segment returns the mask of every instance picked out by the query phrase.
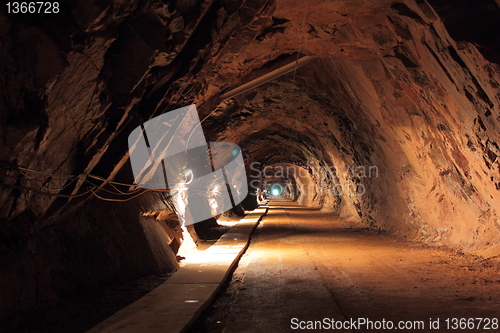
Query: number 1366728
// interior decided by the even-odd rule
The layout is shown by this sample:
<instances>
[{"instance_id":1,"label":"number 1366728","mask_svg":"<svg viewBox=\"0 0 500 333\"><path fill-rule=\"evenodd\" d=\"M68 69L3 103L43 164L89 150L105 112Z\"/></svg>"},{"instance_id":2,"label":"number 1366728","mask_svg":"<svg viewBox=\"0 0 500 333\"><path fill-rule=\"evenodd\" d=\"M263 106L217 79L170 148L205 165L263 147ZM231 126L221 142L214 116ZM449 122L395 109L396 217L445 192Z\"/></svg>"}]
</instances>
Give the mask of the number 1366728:
<instances>
[{"instance_id":1,"label":"number 1366728","mask_svg":"<svg viewBox=\"0 0 500 333\"><path fill-rule=\"evenodd\" d=\"M60 6L59 2L45 2L9 2L6 4L7 8L7 13L10 14L56 14L60 12Z\"/></svg>"}]
</instances>

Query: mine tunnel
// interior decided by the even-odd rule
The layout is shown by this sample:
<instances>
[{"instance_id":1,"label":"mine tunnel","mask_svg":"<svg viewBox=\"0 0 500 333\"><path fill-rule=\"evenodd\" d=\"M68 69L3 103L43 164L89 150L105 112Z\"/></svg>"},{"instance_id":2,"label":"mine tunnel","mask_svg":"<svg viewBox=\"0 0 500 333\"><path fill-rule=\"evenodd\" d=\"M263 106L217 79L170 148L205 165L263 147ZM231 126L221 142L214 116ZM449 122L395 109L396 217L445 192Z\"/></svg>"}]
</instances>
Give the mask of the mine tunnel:
<instances>
[{"instance_id":1,"label":"mine tunnel","mask_svg":"<svg viewBox=\"0 0 500 333\"><path fill-rule=\"evenodd\" d=\"M303 330L359 332L401 330L437 331L444 330L498 331L500 312L500 193L500 2L496 0L142 0L76 0L44 4L42 9L11 1L0 10L1 81L0 120L0 332L286 332ZM164 178L173 169L188 189L202 168L218 174L221 185L208 191L175 192L169 187L142 186L137 177L130 135L149 132L147 123L156 122L167 130L172 124L158 121L176 110L193 110L193 132L202 133L200 148L207 157L198 168L187 169L191 157L165 157L140 175ZM226 156L241 173L229 173L226 162L214 167L212 143L235 144ZM149 138L135 137L144 141L145 161L156 151ZM206 210L213 215L187 218L187 211ZM223 205L209 196L230 193Z\"/></svg>"}]
</instances>

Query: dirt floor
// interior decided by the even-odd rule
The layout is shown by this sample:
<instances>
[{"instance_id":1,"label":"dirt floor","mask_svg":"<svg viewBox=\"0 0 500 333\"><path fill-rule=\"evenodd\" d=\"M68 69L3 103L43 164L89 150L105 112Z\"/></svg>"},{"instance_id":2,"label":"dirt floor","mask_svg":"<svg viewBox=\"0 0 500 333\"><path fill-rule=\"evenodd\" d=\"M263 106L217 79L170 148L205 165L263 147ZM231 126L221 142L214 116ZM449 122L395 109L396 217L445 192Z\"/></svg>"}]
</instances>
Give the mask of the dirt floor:
<instances>
[{"instance_id":1,"label":"dirt floor","mask_svg":"<svg viewBox=\"0 0 500 333\"><path fill-rule=\"evenodd\" d=\"M251 245L241 260L228 286L192 327L189 333L210 332L291 332L306 328L319 332L330 331L332 326L343 324L344 329L334 330L341 332L388 332L391 328L406 331L431 332L460 330L470 332L498 332L500 315L500 266L497 260L486 260L447 249L419 244L358 228L331 215L298 206L294 203L273 201L270 212L254 233Z\"/></svg>"}]
</instances>

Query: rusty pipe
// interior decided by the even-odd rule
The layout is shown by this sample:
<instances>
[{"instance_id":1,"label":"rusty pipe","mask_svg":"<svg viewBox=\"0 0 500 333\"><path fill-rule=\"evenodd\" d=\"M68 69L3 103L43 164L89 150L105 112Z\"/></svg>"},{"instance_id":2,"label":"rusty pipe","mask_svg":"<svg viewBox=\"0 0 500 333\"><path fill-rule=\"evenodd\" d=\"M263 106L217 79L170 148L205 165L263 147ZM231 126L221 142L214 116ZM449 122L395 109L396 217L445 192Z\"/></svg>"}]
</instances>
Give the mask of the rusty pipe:
<instances>
[{"instance_id":1,"label":"rusty pipe","mask_svg":"<svg viewBox=\"0 0 500 333\"><path fill-rule=\"evenodd\" d=\"M311 56L305 56L297 60L284 66L268 73L260 77L242 85L222 95L220 99L225 100L234 97L240 94L248 91L272 80L308 64L316 60L318 58Z\"/></svg>"}]
</instances>

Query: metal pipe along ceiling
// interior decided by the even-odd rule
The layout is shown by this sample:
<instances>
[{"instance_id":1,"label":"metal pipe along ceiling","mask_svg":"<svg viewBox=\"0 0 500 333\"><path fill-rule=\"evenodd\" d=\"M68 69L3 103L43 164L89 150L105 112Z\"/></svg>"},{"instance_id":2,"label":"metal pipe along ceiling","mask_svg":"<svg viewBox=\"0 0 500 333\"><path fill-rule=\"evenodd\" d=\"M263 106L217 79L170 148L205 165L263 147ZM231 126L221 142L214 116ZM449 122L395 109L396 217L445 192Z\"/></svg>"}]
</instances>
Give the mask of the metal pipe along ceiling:
<instances>
[{"instance_id":1,"label":"metal pipe along ceiling","mask_svg":"<svg viewBox=\"0 0 500 333\"><path fill-rule=\"evenodd\" d=\"M318 58L311 56L305 56L295 61L280 68L270 72L264 75L228 92L221 96L222 100L225 100L236 96L270 81L281 76L290 72L298 68L306 65L316 60Z\"/></svg>"}]
</instances>

